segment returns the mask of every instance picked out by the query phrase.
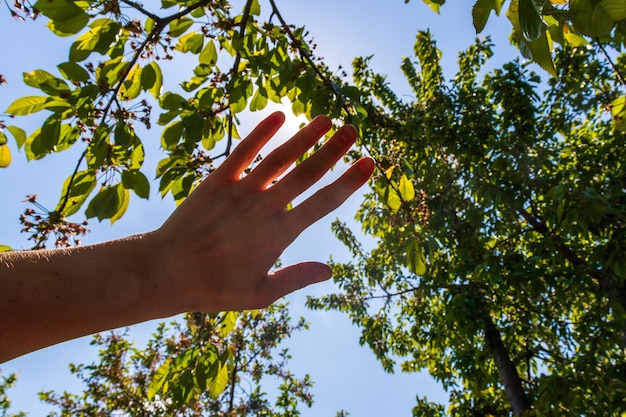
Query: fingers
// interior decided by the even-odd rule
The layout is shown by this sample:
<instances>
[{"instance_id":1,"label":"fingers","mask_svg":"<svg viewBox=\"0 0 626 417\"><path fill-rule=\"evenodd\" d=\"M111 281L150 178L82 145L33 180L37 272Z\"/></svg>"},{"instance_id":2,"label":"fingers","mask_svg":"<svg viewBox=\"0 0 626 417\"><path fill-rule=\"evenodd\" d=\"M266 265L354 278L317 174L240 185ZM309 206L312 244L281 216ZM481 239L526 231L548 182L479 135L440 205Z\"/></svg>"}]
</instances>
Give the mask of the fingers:
<instances>
[{"instance_id":1,"label":"fingers","mask_svg":"<svg viewBox=\"0 0 626 417\"><path fill-rule=\"evenodd\" d=\"M319 140L332 126L330 119L325 116L318 116L289 140L271 152L244 180L249 187L253 189L263 190L274 180L283 173L303 154Z\"/></svg>"},{"instance_id":2,"label":"fingers","mask_svg":"<svg viewBox=\"0 0 626 417\"><path fill-rule=\"evenodd\" d=\"M296 236L310 225L338 207L353 193L364 184L371 175L375 167L373 159L366 157L358 161L353 165L339 178L334 182L320 190L293 209L285 213L287 217L287 228Z\"/></svg>"},{"instance_id":3,"label":"fingers","mask_svg":"<svg viewBox=\"0 0 626 417\"><path fill-rule=\"evenodd\" d=\"M238 180L245 169L249 167L260 151L263 146L267 143L283 124L285 120L285 115L281 112L275 112L259 123L251 133L234 149L232 153L213 174L232 181Z\"/></svg>"},{"instance_id":4,"label":"fingers","mask_svg":"<svg viewBox=\"0 0 626 417\"><path fill-rule=\"evenodd\" d=\"M319 180L346 153L355 141L357 136L356 128L350 125L345 125L337 131L335 135L327 142L313 155L297 166L274 186L270 190L281 207L291 201Z\"/></svg>"},{"instance_id":5,"label":"fingers","mask_svg":"<svg viewBox=\"0 0 626 417\"><path fill-rule=\"evenodd\" d=\"M264 294L266 298L262 300L263 308L280 298L290 293L305 287L311 284L321 282L327 280L333 275L330 267L322 263L314 262L304 262L288 266L273 273L268 275L267 280L264 285Z\"/></svg>"}]
</instances>

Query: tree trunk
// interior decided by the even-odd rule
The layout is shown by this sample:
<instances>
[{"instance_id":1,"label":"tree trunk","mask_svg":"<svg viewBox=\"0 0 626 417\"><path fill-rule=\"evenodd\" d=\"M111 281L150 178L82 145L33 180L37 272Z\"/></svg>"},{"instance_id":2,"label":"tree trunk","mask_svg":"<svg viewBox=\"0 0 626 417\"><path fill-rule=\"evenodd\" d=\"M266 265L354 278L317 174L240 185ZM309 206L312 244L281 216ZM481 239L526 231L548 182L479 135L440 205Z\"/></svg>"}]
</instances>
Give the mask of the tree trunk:
<instances>
[{"instance_id":1,"label":"tree trunk","mask_svg":"<svg viewBox=\"0 0 626 417\"><path fill-rule=\"evenodd\" d=\"M485 326L484 329L485 337L499 372L501 382L504 386L506 395L514 415L518 416L527 411L532 409L528 398L523 388L522 383L517 370L511 360L502 340L501 334L489 316L485 315L484 322Z\"/></svg>"}]
</instances>

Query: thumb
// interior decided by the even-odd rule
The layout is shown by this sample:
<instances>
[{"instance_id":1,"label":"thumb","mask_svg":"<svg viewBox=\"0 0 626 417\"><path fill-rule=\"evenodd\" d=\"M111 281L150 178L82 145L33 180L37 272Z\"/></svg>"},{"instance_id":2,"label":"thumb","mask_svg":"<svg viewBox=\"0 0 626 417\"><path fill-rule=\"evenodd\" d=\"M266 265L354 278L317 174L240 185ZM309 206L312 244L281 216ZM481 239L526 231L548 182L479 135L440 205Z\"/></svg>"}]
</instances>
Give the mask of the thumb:
<instances>
[{"instance_id":1,"label":"thumb","mask_svg":"<svg viewBox=\"0 0 626 417\"><path fill-rule=\"evenodd\" d=\"M268 281L267 285L269 294L272 299L270 303L292 292L305 287L311 284L328 280L332 275L332 270L328 265L317 262L304 262L291 265L276 271L272 273L268 274Z\"/></svg>"}]
</instances>

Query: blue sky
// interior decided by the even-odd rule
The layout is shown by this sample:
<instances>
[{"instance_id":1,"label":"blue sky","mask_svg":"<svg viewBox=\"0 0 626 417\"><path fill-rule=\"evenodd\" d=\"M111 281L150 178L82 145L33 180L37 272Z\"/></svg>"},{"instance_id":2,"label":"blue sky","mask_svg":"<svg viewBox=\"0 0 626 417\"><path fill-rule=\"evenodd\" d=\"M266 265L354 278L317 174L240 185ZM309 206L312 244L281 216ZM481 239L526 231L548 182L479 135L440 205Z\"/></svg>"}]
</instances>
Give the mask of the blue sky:
<instances>
[{"instance_id":1,"label":"blue sky","mask_svg":"<svg viewBox=\"0 0 626 417\"><path fill-rule=\"evenodd\" d=\"M419 0L406 4L400 0L334 0L294 1L278 0L277 4L288 22L306 26L318 45L317 55L324 57L330 68L350 68L353 57L374 55L371 63L376 72L388 74L388 80L399 95L411 95L399 69L402 56L411 56L417 30L431 29L443 54L445 75L450 78L456 70L457 53L471 44L475 36L471 21L471 1L450 1L437 16ZM347 317L334 313L308 311L303 307L307 295L322 295L334 291L333 283L324 283L288 296L293 317L304 316L311 322L311 330L297 334L287 343L293 357L290 367L296 375L310 374L314 382L315 404L311 410L303 410L303 416L334 416L337 411L345 409L353 416L410 416L416 393L433 401L445 400L446 396L427 375L385 374L369 350L358 345L359 331L349 323ZM65 177L70 174L77 157L76 150L50 156L43 160L28 163L11 142L14 160L10 169L0 170L0 188L2 195L0 206L0 243L19 248L28 247L25 237L19 233L18 215L27 207L21 202L27 194L38 193L41 203L53 208ZM23 356L0 366L4 374L14 372L19 374L18 387L10 392L15 410L26 410L33 416L43 415L49 409L38 402L36 393L41 390L78 391L80 386L66 368L69 363L91 362L96 355L87 338L82 338ZM20 23L12 20L5 9L0 21L0 37L4 40L0 70L10 83L0 87L0 111L5 109L15 98L34 93L21 83L21 73L39 68L50 70L65 59L70 39L52 39L43 21ZM304 232L282 257L284 265L303 260L328 261L330 254L337 261L348 261L348 252L330 233L330 224L336 217L357 226L352 220L361 198L355 194L345 205ZM90 222L91 233L83 240L87 244L156 229L175 208L171 198L162 199L153 191L149 202L134 197L126 215L112 227L107 223ZM490 21L484 33L493 35L497 46L492 65L498 65L518 56L506 40L509 30L509 23L502 17ZM146 172L153 172L159 157L158 143L159 131L155 128L142 137L154 137L152 146L147 145ZM148 323L133 327L131 335L140 343L150 334L155 324ZM249 131L256 121L268 114L268 110L242 118L241 133ZM17 119L14 123L31 133L42 119L33 117ZM298 121L292 119L278 134L277 140L283 140L296 130ZM339 167L320 182L320 186L330 181L342 171ZM266 1L260 0L261 7L268 7ZM187 72L192 68L179 68Z\"/></svg>"}]
</instances>

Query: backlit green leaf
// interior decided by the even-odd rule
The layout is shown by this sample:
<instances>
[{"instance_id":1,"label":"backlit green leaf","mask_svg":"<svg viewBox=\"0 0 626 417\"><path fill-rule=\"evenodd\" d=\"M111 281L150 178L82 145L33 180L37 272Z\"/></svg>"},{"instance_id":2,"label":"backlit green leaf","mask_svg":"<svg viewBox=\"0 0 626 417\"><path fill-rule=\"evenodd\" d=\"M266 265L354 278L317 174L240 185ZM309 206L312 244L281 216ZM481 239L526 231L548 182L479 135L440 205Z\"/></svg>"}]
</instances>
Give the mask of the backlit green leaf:
<instances>
[{"instance_id":1,"label":"backlit green leaf","mask_svg":"<svg viewBox=\"0 0 626 417\"><path fill-rule=\"evenodd\" d=\"M170 36L174 37L178 37L185 33L193 24L194 20L188 17L184 17L179 19L172 21L169 26L170 28L169 32Z\"/></svg>"},{"instance_id":2,"label":"backlit green leaf","mask_svg":"<svg viewBox=\"0 0 626 417\"><path fill-rule=\"evenodd\" d=\"M537 40L547 29L547 25L541 15L540 4L537 4L538 0L519 0L518 12L519 14L519 21L523 37L529 42Z\"/></svg>"},{"instance_id":3,"label":"backlit green leaf","mask_svg":"<svg viewBox=\"0 0 626 417\"><path fill-rule=\"evenodd\" d=\"M76 82L84 82L89 80L90 76L88 71L80 65L74 62L66 62L58 65L57 67L63 77L71 81Z\"/></svg>"},{"instance_id":4,"label":"backlit green leaf","mask_svg":"<svg viewBox=\"0 0 626 417\"><path fill-rule=\"evenodd\" d=\"M18 127L14 126L7 126L6 129L11 133L15 140L19 150L20 150L26 141L27 137L26 132L22 129Z\"/></svg>"},{"instance_id":5,"label":"backlit green leaf","mask_svg":"<svg viewBox=\"0 0 626 417\"><path fill-rule=\"evenodd\" d=\"M129 200L129 191L123 187L121 183L111 186L107 186L100 190L90 202L84 214L89 218L97 217L100 222L105 219L109 219L112 224L120 218L125 212L128 206Z\"/></svg>"},{"instance_id":6,"label":"backlit green leaf","mask_svg":"<svg viewBox=\"0 0 626 417\"><path fill-rule=\"evenodd\" d=\"M61 193L61 198L55 210L62 211L64 216L70 216L78 211L89 196L97 184L97 180L94 172L89 170L78 171L75 175L69 176L65 181Z\"/></svg>"},{"instance_id":7,"label":"backlit green leaf","mask_svg":"<svg viewBox=\"0 0 626 417\"><path fill-rule=\"evenodd\" d=\"M5 112L8 114L17 115L26 115L36 113L40 111L45 108L45 105L49 97L43 96L26 96L20 98L16 100L9 106Z\"/></svg>"}]
</instances>

